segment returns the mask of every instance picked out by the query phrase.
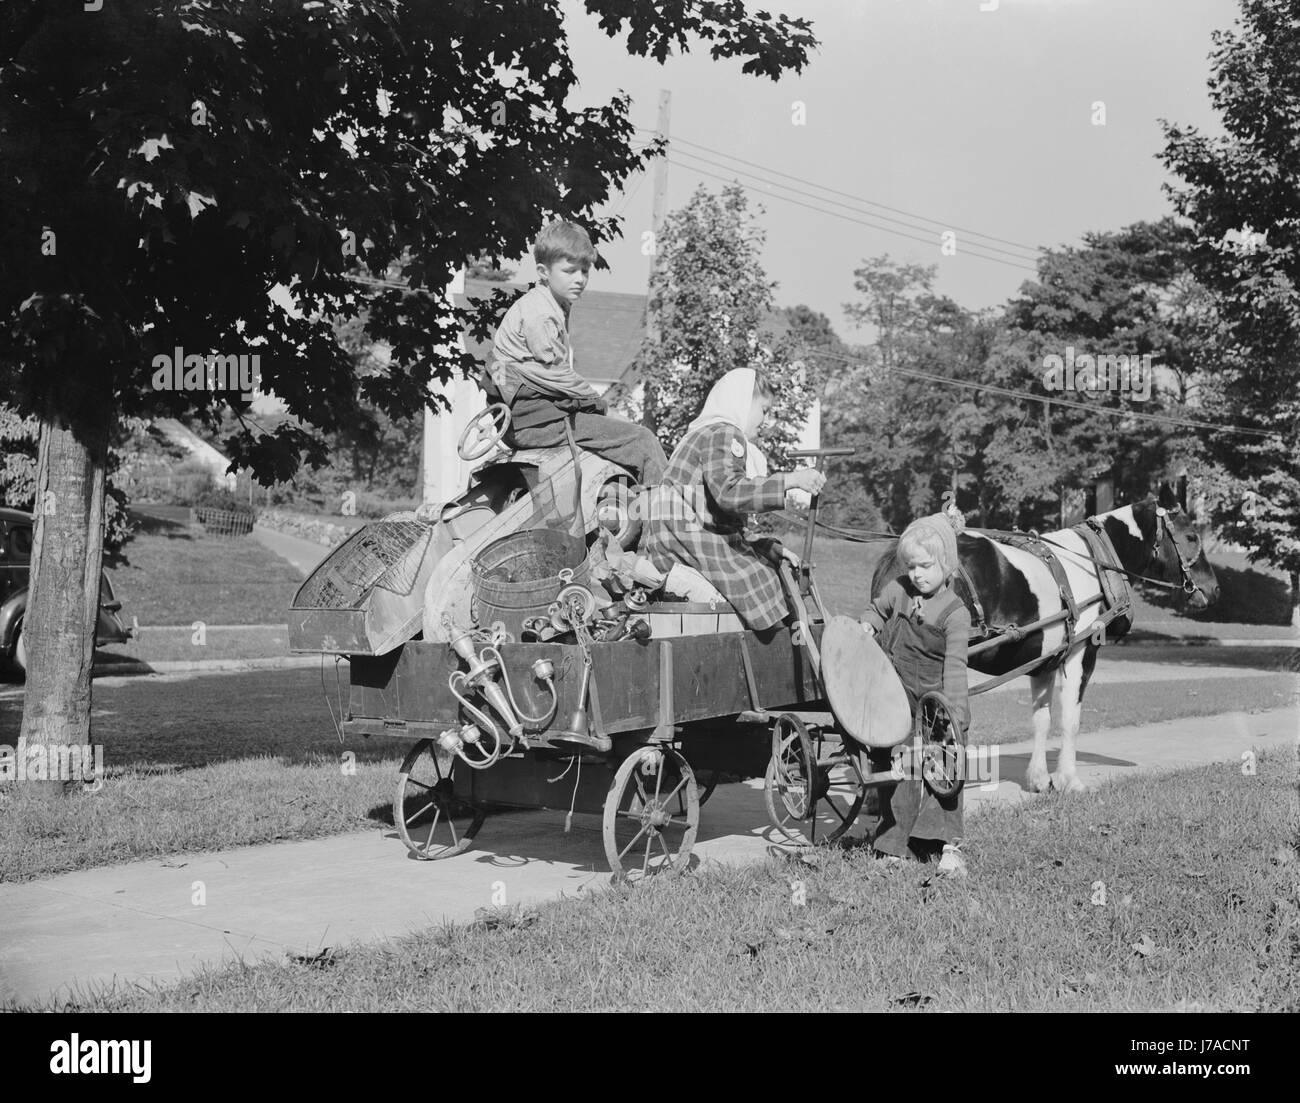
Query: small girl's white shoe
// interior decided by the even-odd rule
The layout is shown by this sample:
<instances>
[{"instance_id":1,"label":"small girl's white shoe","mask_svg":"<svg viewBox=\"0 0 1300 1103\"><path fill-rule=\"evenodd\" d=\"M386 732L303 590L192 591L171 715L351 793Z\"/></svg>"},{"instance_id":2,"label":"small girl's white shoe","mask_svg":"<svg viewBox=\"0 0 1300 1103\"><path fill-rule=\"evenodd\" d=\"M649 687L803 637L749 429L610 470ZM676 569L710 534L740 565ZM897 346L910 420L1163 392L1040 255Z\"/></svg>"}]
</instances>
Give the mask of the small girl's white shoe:
<instances>
[{"instance_id":1,"label":"small girl's white shoe","mask_svg":"<svg viewBox=\"0 0 1300 1103\"><path fill-rule=\"evenodd\" d=\"M968 872L965 859L956 845L952 844L944 844L937 869L941 875L966 876Z\"/></svg>"}]
</instances>

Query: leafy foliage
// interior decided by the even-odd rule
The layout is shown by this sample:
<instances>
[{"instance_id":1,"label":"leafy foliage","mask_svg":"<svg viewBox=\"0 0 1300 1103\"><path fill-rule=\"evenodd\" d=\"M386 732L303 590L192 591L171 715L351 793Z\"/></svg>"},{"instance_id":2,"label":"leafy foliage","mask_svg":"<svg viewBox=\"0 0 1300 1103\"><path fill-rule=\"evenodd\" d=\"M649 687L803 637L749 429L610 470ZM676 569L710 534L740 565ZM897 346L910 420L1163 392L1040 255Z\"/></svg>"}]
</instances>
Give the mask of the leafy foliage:
<instances>
[{"instance_id":1,"label":"leafy foliage","mask_svg":"<svg viewBox=\"0 0 1300 1103\"><path fill-rule=\"evenodd\" d=\"M1214 361L1219 324L1212 296L1187 269L1188 233L1170 218L1109 233L1086 233L1082 247L1048 251L1040 261L1038 274L1001 311L972 314L931 290L936 267L894 263L887 255L869 260L855 274L860 300L846 305L846 314L871 328L875 340L827 384L827 443L858 447L846 508L865 524L874 505L892 527L940 506L945 491L956 491L958 504L983 525L1043 527L1058 523L1062 490L1081 490L1103 475L1112 478L1120 501L1146 497L1157 479L1184 465L1208 492L1223 476L1186 430L1137 417L1098 413L1047 401L1052 398L1115 411L1203 418L1209 398L1207 369ZM1045 385L1045 357L1073 355L1149 357L1156 381L1146 388L1142 374L1119 374L1120 390L1049 391Z\"/></svg>"},{"instance_id":2,"label":"leafy foliage","mask_svg":"<svg viewBox=\"0 0 1300 1103\"><path fill-rule=\"evenodd\" d=\"M0 501L0 505L30 511L35 510L37 459L41 423L34 417L21 417L11 408L0 402ZM108 453L103 546L111 552L119 551L130 537L133 528L128 514L129 496L121 485L120 469L131 430L130 425L120 427L115 433Z\"/></svg>"},{"instance_id":3,"label":"leafy foliage","mask_svg":"<svg viewBox=\"0 0 1300 1103\"><path fill-rule=\"evenodd\" d=\"M1225 133L1216 138L1166 121L1163 161L1183 182L1171 191L1176 208L1195 228L1190 264L1198 279L1213 292L1224 329L1218 362L1208 366L1214 398L1206 411L1215 422L1262 428L1272 433L1266 438L1211 431L1202 434L1206 448L1227 474L1213 500L1216 520L1255 555L1292 572L1294 588L1300 567L1300 196L1300 29L1291 0L1241 0L1241 15L1233 30L1215 33L1209 89Z\"/></svg>"},{"instance_id":4,"label":"leafy foliage","mask_svg":"<svg viewBox=\"0 0 1300 1103\"><path fill-rule=\"evenodd\" d=\"M150 380L157 355L257 352L264 388L284 399L293 415L267 434L242 421L223 449L265 480L290 476L302 457L325 458L325 434L346 424L355 410L354 363L330 321L367 312L366 333L392 350L390 364L363 382L364 397L395 418L420 410L431 378L445 378L458 359L446 352L462 321L442 295L448 277L469 255L520 256L548 217L582 221L599 241L613 234L618 221L592 216L617 185L659 149L634 150L626 96L580 111L565 106L575 83L559 0L402 3L388 0L325 3L149 0L99 10L15 0L0 10L0 251L0 392L14 395L19 412L92 424L109 411L219 419L221 404L213 392L154 390ZM702 38L714 57L742 58L747 72L774 77L802 66L814 42L806 22L747 13L733 2L662 6L643 0L587 0L608 35L626 34L629 51L661 58ZM397 272L408 286L371 294L353 277ZM293 311L267 295L276 286L292 289Z\"/></svg>"},{"instance_id":5,"label":"leafy foliage","mask_svg":"<svg viewBox=\"0 0 1300 1103\"><path fill-rule=\"evenodd\" d=\"M968 489L975 477L964 467L979 425L969 394L958 388L942 386L893 370L897 368L970 378L986 353L987 337L976 319L948 298L935 295L932 288L936 267L896 263L886 255L869 259L855 272L855 286L863 298L844 307L848 316L873 327L876 339L827 382L824 426L827 445L855 447L858 453L835 470L846 471L844 504L831 515L837 520L878 528L886 524L898 531L915 516L938 507L942 492L953 487Z\"/></svg>"},{"instance_id":6,"label":"leafy foliage","mask_svg":"<svg viewBox=\"0 0 1300 1103\"><path fill-rule=\"evenodd\" d=\"M660 260L652 272L649 309L657 318L657 332L647 340L641 355L645 415L670 453L698 413L715 381L732 369L754 366L769 377L777 392L769 425L758 437L775 470L787 465L786 454L798 440L798 428L806 414L813 393L795 366L794 346L788 337L772 337L770 329L775 283L768 281L759 260L764 236L750 212L744 189L730 184L717 196L701 186L684 207L667 215L656 245Z\"/></svg>"}]
</instances>

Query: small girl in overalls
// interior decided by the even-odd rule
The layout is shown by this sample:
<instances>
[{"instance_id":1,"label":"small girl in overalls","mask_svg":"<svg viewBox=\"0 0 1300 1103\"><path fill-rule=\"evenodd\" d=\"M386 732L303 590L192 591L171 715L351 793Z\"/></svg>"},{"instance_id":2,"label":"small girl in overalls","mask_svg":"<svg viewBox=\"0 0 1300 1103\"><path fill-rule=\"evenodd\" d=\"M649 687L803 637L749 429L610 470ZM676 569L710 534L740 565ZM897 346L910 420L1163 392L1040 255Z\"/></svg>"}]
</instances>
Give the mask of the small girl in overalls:
<instances>
[{"instance_id":1,"label":"small girl in overalls","mask_svg":"<svg viewBox=\"0 0 1300 1103\"><path fill-rule=\"evenodd\" d=\"M969 613L950 583L959 563L954 523L943 513L913 521L900 537L896 557L907 573L890 580L860 619L865 631L876 636L898 672L914 715L921 695L931 691L941 692L953 706L955 720L965 731L969 725L967 681L967 646L971 623ZM919 778L900 781L889 794L873 844L876 855L899 862L908 851L926 861L939 852L939 872L965 874L965 861L957 848L963 834L961 790L941 800ZM875 761L874 769L889 769L889 763Z\"/></svg>"}]
</instances>

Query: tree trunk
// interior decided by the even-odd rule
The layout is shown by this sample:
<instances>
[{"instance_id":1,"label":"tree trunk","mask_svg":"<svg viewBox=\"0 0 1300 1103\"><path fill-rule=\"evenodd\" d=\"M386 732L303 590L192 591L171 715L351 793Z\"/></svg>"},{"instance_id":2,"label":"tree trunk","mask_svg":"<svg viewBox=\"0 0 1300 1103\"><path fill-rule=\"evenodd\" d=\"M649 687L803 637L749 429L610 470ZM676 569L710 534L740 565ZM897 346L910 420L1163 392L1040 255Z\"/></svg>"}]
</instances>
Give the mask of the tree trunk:
<instances>
[{"instance_id":1,"label":"tree trunk","mask_svg":"<svg viewBox=\"0 0 1300 1103\"><path fill-rule=\"evenodd\" d=\"M1291 600L1291 624L1295 627L1300 627L1300 571L1290 571Z\"/></svg>"},{"instance_id":2,"label":"tree trunk","mask_svg":"<svg viewBox=\"0 0 1300 1103\"><path fill-rule=\"evenodd\" d=\"M21 734L27 745L90 744L91 672L100 597L107 434L106 420L79 435L56 414L47 414L41 425L35 506L34 546L31 560L28 603L22 624L27 654L27 671ZM51 781L44 787L51 796L63 791L63 782Z\"/></svg>"}]
</instances>

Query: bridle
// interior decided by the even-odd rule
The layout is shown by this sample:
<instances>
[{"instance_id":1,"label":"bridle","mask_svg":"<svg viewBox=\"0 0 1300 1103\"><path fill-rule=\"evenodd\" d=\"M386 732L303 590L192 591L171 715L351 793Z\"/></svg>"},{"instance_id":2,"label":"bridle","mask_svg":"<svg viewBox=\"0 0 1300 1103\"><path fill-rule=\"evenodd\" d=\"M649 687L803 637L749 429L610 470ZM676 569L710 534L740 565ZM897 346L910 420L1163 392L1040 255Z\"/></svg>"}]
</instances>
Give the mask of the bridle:
<instances>
[{"instance_id":1,"label":"bridle","mask_svg":"<svg viewBox=\"0 0 1300 1103\"><path fill-rule=\"evenodd\" d=\"M1177 559L1182 578L1181 583L1173 583L1145 575L1114 563L1107 562L1090 555L1085 555L1048 538L1031 532L1035 538L1090 561L1098 567L1162 588L1172 590L1182 589L1184 593L1190 596L1200 591L1200 586L1193 578L1191 561L1187 559L1167 519L1168 515L1182 511L1180 505L1169 509L1156 505L1157 523L1153 553L1160 548L1162 541L1167 538ZM1097 516L1086 518L1085 525L1104 536L1104 527Z\"/></svg>"},{"instance_id":2,"label":"bridle","mask_svg":"<svg viewBox=\"0 0 1300 1103\"><path fill-rule=\"evenodd\" d=\"M1199 585L1192 576L1192 565L1186 557L1167 518L1170 513L1180 512L1182 507L1176 506L1171 510L1157 505L1156 509L1157 523L1156 546L1158 547L1162 539L1167 538L1177 558L1182 579L1182 589L1189 597L1200 591ZM1162 583L1173 590L1176 584Z\"/></svg>"}]
</instances>

